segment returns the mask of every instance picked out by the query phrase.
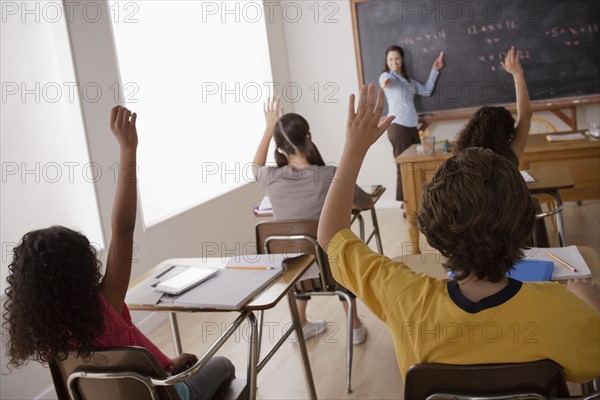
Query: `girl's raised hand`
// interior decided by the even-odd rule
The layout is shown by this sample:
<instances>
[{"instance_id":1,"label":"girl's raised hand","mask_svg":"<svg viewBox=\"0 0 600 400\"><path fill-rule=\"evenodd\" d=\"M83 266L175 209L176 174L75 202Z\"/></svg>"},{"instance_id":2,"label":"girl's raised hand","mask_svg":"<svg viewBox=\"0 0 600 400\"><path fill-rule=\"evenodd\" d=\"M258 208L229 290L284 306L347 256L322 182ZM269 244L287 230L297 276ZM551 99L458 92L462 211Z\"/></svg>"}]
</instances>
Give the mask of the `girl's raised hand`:
<instances>
[{"instance_id":1,"label":"girl's raised hand","mask_svg":"<svg viewBox=\"0 0 600 400\"><path fill-rule=\"evenodd\" d=\"M270 99L265 103L264 108L264 113L266 122L268 127L274 127L279 119L283 114L283 105L280 105L280 96L276 96L274 100L271 101Z\"/></svg>"},{"instance_id":2,"label":"girl's raised hand","mask_svg":"<svg viewBox=\"0 0 600 400\"><path fill-rule=\"evenodd\" d=\"M138 141L136 125L137 114L132 112L123 106L116 106L111 110L110 119L110 126L119 144L123 148L130 148L134 149L137 147Z\"/></svg>"},{"instance_id":3,"label":"girl's raised hand","mask_svg":"<svg viewBox=\"0 0 600 400\"><path fill-rule=\"evenodd\" d=\"M521 52L517 50L516 52L514 48L515 47L511 47L507 53L504 61L501 61L501 66L504 70L512 75L523 72L521 65L519 60L521 56Z\"/></svg>"},{"instance_id":4,"label":"girl's raised hand","mask_svg":"<svg viewBox=\"0 0 600 400\"><path fill-rule=\"evenodd\" d=\"M350 97L348 113L348 117L346 139L346 145L357 151L366 152L368 149L383 133L389 126L395 117L389 115L384 121L380 123L381 115L383 111L384 103L384 95L382 90L379 90L376 99L374 91L374 87L371 83L367 89L363 84L360 91L358 106L355 113L355 97L353 93Z\"/></svg>"}]
</instances>

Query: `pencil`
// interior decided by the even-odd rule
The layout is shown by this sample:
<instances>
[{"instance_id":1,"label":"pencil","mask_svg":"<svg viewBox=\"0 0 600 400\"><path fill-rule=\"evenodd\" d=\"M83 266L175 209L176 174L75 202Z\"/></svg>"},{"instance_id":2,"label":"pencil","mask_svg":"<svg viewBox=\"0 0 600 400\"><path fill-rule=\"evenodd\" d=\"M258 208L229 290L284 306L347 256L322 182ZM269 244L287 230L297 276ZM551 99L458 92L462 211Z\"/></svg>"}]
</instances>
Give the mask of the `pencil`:
<instances>
[{"instance_id":1,"label":"pencil","mask_svg":"<svg viewBox=\"0 0 600 400\"><path fill-rule=\"evenodd\" d=\"M273 269L272 267L264 266L251 266L253 267L245 266L227 266L226 268L230 269L249 270L268 270Z\"/></svg>"},{"instance_id":2,"label":"pencil","mask_svg":"<svg viewBox=\"0 0 600 400\"><path fill-rule=\"evenodd\" d=\"M577 272L577 269L576 269L569 264L553 254L549 252L547 252L548 257L549 256L559 263L563 266L569 269L574 272Z\"/></svg>"}]
</instances>

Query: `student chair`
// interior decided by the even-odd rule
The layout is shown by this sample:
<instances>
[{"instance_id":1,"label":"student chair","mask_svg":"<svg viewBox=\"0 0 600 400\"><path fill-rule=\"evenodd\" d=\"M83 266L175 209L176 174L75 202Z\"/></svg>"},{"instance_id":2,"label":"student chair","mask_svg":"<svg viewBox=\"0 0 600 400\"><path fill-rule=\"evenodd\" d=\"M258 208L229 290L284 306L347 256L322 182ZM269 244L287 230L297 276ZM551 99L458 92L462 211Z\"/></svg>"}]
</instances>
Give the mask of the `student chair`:
<instances>
[{"instance_id":1,"label":"student chair","mask_svg":"<svg viewBox=\"0 0 600 400\"><path fill-rule=\"evenodd\" d=\"M432 400L448 399L459 400L476 400L541 399L573 399L588 400L600 398L600 391L577 397L570 397L562 369L558 364L550 360L541 360L532 362L496 364L462 365L436 364L418 364L411 366L408 370L405 381L405 399Z\"/></svg>"},{"instance_id":2,"label":"student chair","mask_svg":"<svg viewBox=\"0 0 600 400\"><path fill-rule=\"evenodd\" d=\"M264 221L257 224L255 229L256 235L257 250L259 254L304 253L315 255L316 261L320 271L319 278L299 281L295 288L297 294L310 295L335 295L342 296L348 303L346 371L346 385L347 393L351 393L351 375L353 355L353 324L354 306L349 295L345 292L343 287L333 278L325 251L320 247L316 239L317 234L318 222L314 220L281 220L277 221ZM262 313L258 317L262 322Z\"/></svg>"},{"instance_id":3,"label":"student chair","mask_svg":"<svg viewBox=\"0 0 600 400\"><path fill-rule=\"evenodd\" d=\"M383 254L382 242L375 208L375 204L386 190L385 186L379 185L374 185L371 193L372 203L369 207L360 207L353 205L351 222L351 226L357 219L359 224L359 237L368 245L372 238L375 238L377 247L379 253ZM362 215L362 211L370 211L373 229L367 238L365 235L365 224Z\"/></svg>"},{"instance_id":4,"label":"student chair","mask_svg":"<svg viewBox=\"0 0 600 400\"><path fill-rule=\"evenodd\" d=\"M76 352L71 353L65 360L50 360L49 365L55 390L59 400L92 399L129 399L176 400L180 399L173 385L178 382L182 382L190 376L194 367L170 378L151 353L143 347L129 346L108 348L96 351L90 357L78 357ZM219 389L214 398L231 400L245 398L246 394L246 385L243 379L233 379L223 384Z\"/></svg>"},{"instance_id":5,"label":"student chair","mask_svg":"<svg viewBox=\"0 0 600 400\"><path fill-rule=\"evenodd\" d=\"M530 129L529 134L545 134L558 132L556 128L551 122L546 119L532 115L530 125Z\"/></svg>"}]
</instances>

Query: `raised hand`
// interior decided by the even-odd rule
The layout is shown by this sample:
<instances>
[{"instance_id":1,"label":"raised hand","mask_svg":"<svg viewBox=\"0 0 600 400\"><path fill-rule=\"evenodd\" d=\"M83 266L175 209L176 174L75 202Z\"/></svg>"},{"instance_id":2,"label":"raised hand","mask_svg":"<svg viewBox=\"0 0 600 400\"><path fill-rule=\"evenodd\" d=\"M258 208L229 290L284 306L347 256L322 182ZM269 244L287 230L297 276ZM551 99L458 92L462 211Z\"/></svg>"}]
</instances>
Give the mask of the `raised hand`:
<instances>
[{"instance_id":1,"label":"raised hand","mask_svg":"<svg viewBox=\"0 0 600 400\"><path fill-rule=\"evenodd\" d=\"M274 100L269 100L265 103L264 108L264 113L266 122L268 127L274 127L279 119L283 114L283 105L280 105L280 96L276 96Z\"/></svg>"},{"instance_id":2,"label":"raised hand","mask_svg":"<svg viewBox=\"0 0 600 400\"><path fill-rule=\"evenodd\" d=\"M116 106L111 110L110 119L110 127L118 142L122 148L131 148L135 149L137 147L138 141L136 125L137 114L132 112L123 106Z\"/></svg>"},{"instance_id":3,"label":"raised hand","mask_svg":"<svg viewBox=\"0 0 600 400\"><path fill-rule=\"evenodd\" d=\"M501 66L504 70L512 75L519 74L523 73L522 67L519 60L521 56L521 52L519 50L515 50L514 47L511 47L508 52L506 56L504 61L501 61Z\"/></svg>"},{"instance_id":4,"label":"raised hand","mask_svg":"<svg viewBox=\"0 0 600 400\"><path fill-rule=\"evenodd\" d=\"M355 150L366 152L371 145L378 139L389 126L395 117L389 115L384 121L380 123L381 115L383 111L384 103L384 96L383 91L379 90L375 98L374 87L371 83L367 89L363 84L360 91L358 106L355 113L355 97L353 93L350 97L348 113L348 117L346 139L346 145Z\"/></svg>"},{"instance_id":5,"label":"raised hand","mask_svg":"<svg viewBox=\"0 0 600 400\"><path fill-rule=\"evenodd\" d=\"M434 62L432 68L436 70L439 70L443 68L444 66L443 55L444 57L444 52L442 51Z\"/></svg>"}]
</instances>

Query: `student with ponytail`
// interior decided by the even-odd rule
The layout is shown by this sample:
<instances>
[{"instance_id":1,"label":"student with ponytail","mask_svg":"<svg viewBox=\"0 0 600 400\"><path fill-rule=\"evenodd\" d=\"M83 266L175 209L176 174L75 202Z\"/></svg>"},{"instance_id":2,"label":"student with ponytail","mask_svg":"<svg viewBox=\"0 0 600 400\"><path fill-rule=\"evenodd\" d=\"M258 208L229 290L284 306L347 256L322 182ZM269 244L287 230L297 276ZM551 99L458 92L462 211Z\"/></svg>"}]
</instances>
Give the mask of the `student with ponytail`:
<instances>
[{"instance_id":1,"label":"student with ponytail","mask_svg":"<svg viewBox=\"0 0 600 400\"><path fill-rule=\"evenodd\" d=\"M254 172L256 181L264 188L271 202L275 219L280 220L303 219L319 220L324 201L336 170L334 166L326 165L319 151L313 141L308 122L302 116L292 113L284 114L279 97L265 104L264 111L266 122L266 128L254 159ZM324 332L327 328L327 322L322 320L309 323L306 318L306 309L310 296L298 296L296 300L305 340ZM361 344L366 340L367 329L359 319L354 306L354 344ZM354 204L366 208L372 204L371 196L356 186L354 196ZM275 142L275 156L276 166L265 166L269 147L272 137ZM343 302L345 311L349 310L347 304ZM350 293L353 300L355 296Z\"/></svg>"}]
</instances>

